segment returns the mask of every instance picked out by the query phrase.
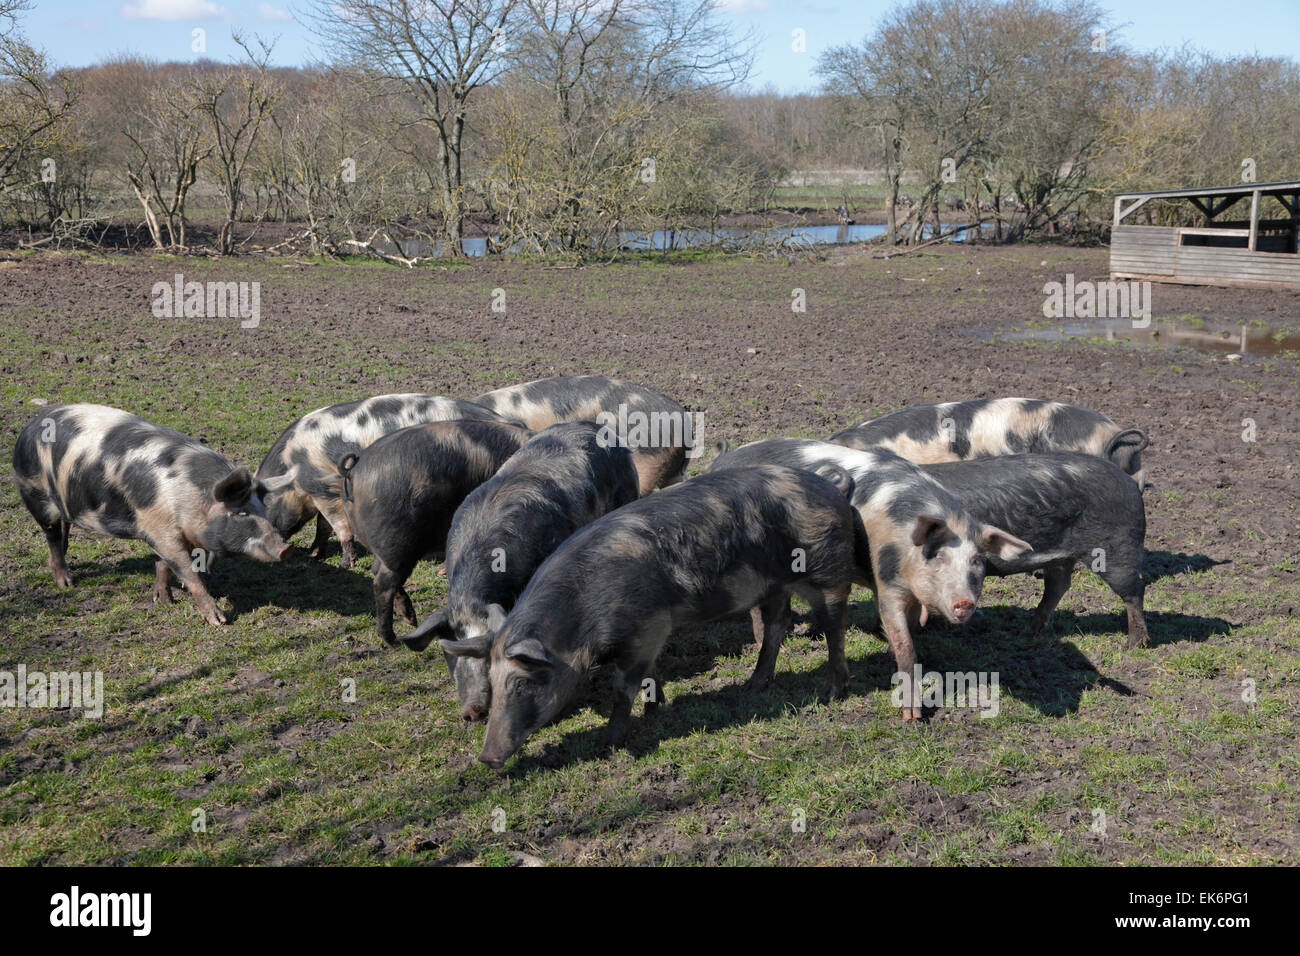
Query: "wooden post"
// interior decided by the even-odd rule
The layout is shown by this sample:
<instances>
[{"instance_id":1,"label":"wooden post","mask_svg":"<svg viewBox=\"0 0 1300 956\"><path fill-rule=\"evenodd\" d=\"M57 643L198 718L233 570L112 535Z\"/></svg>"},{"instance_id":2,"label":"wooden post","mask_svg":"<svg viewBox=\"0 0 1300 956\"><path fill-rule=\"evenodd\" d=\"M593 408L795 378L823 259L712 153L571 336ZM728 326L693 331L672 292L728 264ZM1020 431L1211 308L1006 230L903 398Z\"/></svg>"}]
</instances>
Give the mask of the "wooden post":
<instances>
[{"instance_id":1,"label":"wooden post","mask_svg":"<svg viewBox=\"0 0 1300 956\"><path fill-rule=\"evenodd\" d=\"M1248 249L1251 253L1256 251L1258 235L1259 213L1261 194L1259 190L1254 190L1252 193L1248 245Z\"/></svg>"}]
</instances>

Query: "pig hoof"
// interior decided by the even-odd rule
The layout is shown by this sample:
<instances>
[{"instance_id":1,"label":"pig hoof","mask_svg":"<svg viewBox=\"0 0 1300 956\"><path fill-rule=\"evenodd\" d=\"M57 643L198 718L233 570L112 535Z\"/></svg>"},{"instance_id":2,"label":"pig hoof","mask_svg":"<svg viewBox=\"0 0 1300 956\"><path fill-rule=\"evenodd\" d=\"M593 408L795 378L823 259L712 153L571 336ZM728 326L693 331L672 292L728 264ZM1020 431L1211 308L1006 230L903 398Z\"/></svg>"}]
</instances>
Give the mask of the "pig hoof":
<instances>
[{"instance_id":1,"label":"pig hoof","mask_svg":"<svg viewBox=\"0 0 1300 956\"><path fill-rule=\"evenodd\" d=\"M169 589L158 589L153 592L153 600L155 604L170 604L175 602Z\"/></svg>"},{"instance_id":2,"label":"pig hoof","mask_svg":"<svg viewBox=\"0 0 1300 956\"><path fill-rule=\"evenodd\" d=\"M209 611L204 613L204 618L210 625L219 626L227 624L227 619L219 609L214 608Z\"/></svg>"},{"instance_id":3,"label":"pig hoof","mask_svg":"<svg viewBox=\"0 0 1300 956\"><path fill-rule=\"evenodd\" d=\"M63 589L70 588L72 585L71 579L66 575L55 575L54 580L56 587Z\"/></svg>"},{"instance_id":4,"label":"pig hoof","mask_svg":"<svg viewBox=\"0 0 1300 956\"><path fill-rule=\"evenodd\" d=\"M922 717L922 711L918 708L902 708L901 715L903 721L909 723L919 722Z\"/></svg>"}]
</instances>

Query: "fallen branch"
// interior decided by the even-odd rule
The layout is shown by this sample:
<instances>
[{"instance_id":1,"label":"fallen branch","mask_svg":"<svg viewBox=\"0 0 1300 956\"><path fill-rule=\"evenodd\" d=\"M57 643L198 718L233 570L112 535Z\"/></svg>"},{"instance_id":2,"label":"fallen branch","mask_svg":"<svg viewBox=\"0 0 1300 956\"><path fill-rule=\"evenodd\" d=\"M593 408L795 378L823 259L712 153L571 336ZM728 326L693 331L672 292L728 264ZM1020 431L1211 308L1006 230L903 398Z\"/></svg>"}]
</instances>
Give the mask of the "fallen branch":
<instances>
[{"instance_id":1,"label":"fallen branch","mask_svg":"<svg viewBox=\"0 0 1300 956\"><path fill-rule=\"evenodd\" d=\"M959 226L947 232L901 251L887 252L883 254L873 254L872 258L883 259L889 259L896 256L910 255L934 244L946 241L953 236L970 229L977 228L976 222Z\"/></svg>"}]
</instances>

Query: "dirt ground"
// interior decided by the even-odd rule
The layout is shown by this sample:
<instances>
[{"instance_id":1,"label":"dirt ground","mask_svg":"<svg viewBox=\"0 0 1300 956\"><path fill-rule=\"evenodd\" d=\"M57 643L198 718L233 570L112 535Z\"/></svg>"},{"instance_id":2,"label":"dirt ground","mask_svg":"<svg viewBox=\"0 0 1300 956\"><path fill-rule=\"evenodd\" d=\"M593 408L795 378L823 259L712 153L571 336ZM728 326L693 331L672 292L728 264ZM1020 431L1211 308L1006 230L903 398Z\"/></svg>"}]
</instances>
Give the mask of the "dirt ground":
<instances>
[{"instance_id":1,"label":"dirt ground","mask_svg":"<svg viewBox=\"0 0 1300 956\"><path fill-rule=\"evenodd\" d=\"M667 718L613 758L584 758L606 706L569 719L499 778L471 762L482 731L458 727L442 661L381 651L370 629L366 572L295 568L289 592L259 590L279 569L239 569L230 592L233 638L205 630L187 599L160 610L141 601L150 581L143 547L114 542L87 553L74 534L72 574L94 584L55 594L38 533L9 487L0 521L0 664L78 658L84 666L167 658L123 696L132 718L94 732L71 730L66 715L0 716L0 861L469 862L1294 862L1300 843L1300 765L1295 742L1300 666L1300 360L1293 354L1230 361L1221 355L1082 340L1038 344L1004 338L1043 319L1044 282L1105 278L1106 249L955 246L885 261L848 247L816 261L644 260L572 268L516 261L405 269L292 260L31 255L0 261L0 443L8 450L40 400L111 403L200 437L254 466L285 424L315 406L395 390L471 396L492 387L561 373L604 373L654 386L704 414L705 440L824 435L915 402L1022 395L1087 405L1146 433L1150 650L1122 652L1120 601L1081 573L1060 607L1055 637L1034 643L1020 635L1038 592L1029 578L996 585L971 626L923 633L917 646L926 665L990 664L1015 702L997 722L943 711L919 731L900 727L887 702L891 666L883 642L863 630L850 645L852 696L843 706L815 704L825 650L809 639L793 639L777 670L791 669L771 700L743 701L735 687L753 656L741 624L718 625L716 644L675 638ZM237 779L253 762L240 744L213 754L205 737L173 728L166 710L257 728L260 721L202 689L202 703L168 704L168 677L195 677L190 654L219 640L214 674L228 696L258 687L293 714L300 687L291 663L248 674L250 650L288 628L310 639L316 671L355 661L396 686L369 730L362 715L271 720L246 746L271 761L291 752L317 770L271 769L242 805ZM1154 286L1154 317L1300 328L1300 291ZM137 779L139 812L124 811L82 851L71 813L102 806L77 778L113 752L107 775L144 739L174 749L175 777ZM187 280L260 281L262 324L244 331L234 319L158 319L150 315L151 287L181 271ZM188 849L173 807L229 778L233 808L252 820L246 833L206 851ZM275 800L353 786L367 787L313 830ZM521 821L504 833L466 826L507 797L516 793ZM384 751L377 765L345 748L343 736L361 732ZM298 587L352 588L356 595L331 606ZM1090 831L1097 806L1120 822L1107 838ZM789 808L808 806L809 833L791 835ZM422 614L437 602L431 577L416 600ZM853 621L865 623L871 597L861 593ZM406 767L402 751L424 753L423 770Z\"/></svg>"}]
</instances>

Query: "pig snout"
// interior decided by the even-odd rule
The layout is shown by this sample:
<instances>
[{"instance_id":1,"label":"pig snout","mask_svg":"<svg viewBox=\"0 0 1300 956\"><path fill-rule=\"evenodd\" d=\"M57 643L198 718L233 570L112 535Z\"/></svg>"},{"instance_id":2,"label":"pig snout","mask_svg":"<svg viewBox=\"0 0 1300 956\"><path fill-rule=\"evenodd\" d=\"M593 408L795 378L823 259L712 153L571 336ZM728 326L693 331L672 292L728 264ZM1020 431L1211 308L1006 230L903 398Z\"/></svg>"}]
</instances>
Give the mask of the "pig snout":
<instances>
[{"instance_id":1,"label":"pig snout","mask_svg":"<svg viewBox=\"0 0 1300 956\"><path fill-rule=\"evenodd\" d=\"M483 763L495 770L500 770L504 765L504 759L493 754L488 754L486 751L481 753L478 759Z\"/></svg>"},{"instance_id":2,"label":"pig snout","mask_svg":"<svg viewBox=\"0 0 1300 956\"><path fill-rule=\"evenodd\" d=\"M277 562L282 560L292 551L293 545L287 542L274 530L260 536L250 539L245 549L245 553L256 560L268 562Z\"/></svg>"},{"instance_id":3,"label":"pig snout","mask_svg":"<svg viewBox=\"0 0 1300 956\"><path fill-rule=\"evenodd\" d=\"M471 723L482 722L487 716L487 709L477 704L468 704L461 709L461 716L464 721Z\"/></svg>"},{"instance_id":4,"label":"pig snout","mask_svg":"<svg viewBox=\"0 0 1300 956\"><path fill-rule=\"evenodd\" d=\"M968 599L962 598L953 602L952 609L952 613L954 620L958 623L964 623L972 617L975 612L975 606L974 602Z\"/></svg>"}]
</instances>

